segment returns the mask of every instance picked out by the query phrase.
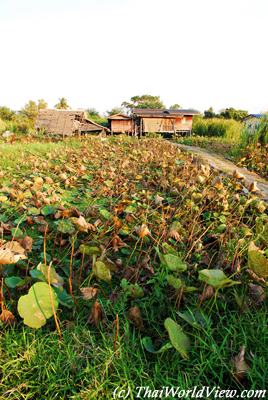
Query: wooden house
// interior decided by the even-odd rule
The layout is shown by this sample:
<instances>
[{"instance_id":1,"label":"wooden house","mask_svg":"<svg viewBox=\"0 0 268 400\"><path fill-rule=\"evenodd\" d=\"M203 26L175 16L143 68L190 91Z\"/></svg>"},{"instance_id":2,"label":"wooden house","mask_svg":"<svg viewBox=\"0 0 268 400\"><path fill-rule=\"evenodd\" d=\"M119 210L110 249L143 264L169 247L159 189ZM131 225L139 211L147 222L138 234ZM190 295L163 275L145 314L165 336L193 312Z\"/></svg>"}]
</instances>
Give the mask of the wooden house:
<instances>
[{"instance_id":1,"label":"wooden house","mask_svg":"<svg viewBox=\"0 0 268 400\"><path fill-rule=\"evenodd\" d=\"M125 114L116 114L108 117L108 125L111 132L112 133L124 133L131 134L134 130L133 122L132 117Z\"/></svg>"},{"instance_id":2,"label":"wooden house","mask_svg":"<svg viewBox=\"0 0 268 400\"><path fill-rule=\"evenodd\" d=\"M39 111L35 126L38 131L42 130L46 133L54 135L68 136L72 136L78 134L92 133L95 132L104 133L108 131L108 129L87 118L84 111L66 110L44 109Z\"/></svg>"},{"instance_id":3,"label":"wooden house","mask_svg":"<svg viewBox=\"0 0 268 400\"><path fill-rule=\"evenodd\" d=\"M145 133L156 132L154 133L185 134L191 134L192 126L193 116L199 114L199 112L195 110L182 110L184 109L175 110L163 109L165 110L143 109L133 109L132 114L134 133L136 135L141 135Z\"/></svg>"}]
</instances>

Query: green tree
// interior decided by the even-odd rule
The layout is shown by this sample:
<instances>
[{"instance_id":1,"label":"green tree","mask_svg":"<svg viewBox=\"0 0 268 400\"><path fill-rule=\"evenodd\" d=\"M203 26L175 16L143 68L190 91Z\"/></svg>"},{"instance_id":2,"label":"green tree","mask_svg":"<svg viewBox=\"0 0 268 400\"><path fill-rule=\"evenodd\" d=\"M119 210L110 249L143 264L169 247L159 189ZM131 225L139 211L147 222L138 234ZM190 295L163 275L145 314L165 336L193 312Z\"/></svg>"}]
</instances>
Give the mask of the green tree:
<instances>
[{"instance_id":1,"label":"green tree","mask_svg":"<svg viewBox=\"0 0 268 400\"><path fill-rule=\"evenodd\" d=\"M182 108L182 106L177 103L174 104L169 107L170 110L178 110Z\"/></svg>"},{"instance_id":2,"label":"green tree","mask_svg":"<svg viewBox=\"0 0 268 400\"><path fill-rule=\"evenodd\" d=\"M48 105L47 102L43 99L39 99L38 102L37 107L38 105L38 110L45 109L47 109Z\"/></svg>"},{"instance_id":3,"label":"green tree","mask_svg":"<svg viewBox=\"0 0 268 400\"><path fill-rule=\"evenodd\" d=\"M214 111L212 107L208 108L210 109L204 111L204 118L206 119L215 118L217 115Z\"/></svg>"},{"instance_id":4,"label":"green tree","mask_svg":"<svg viewBox=\"0 0 268 400\"><path fill-rule=\"evenodd\" d=\"M35 120L38 114L38 106L36 102L32 100L29 100L25 105L20 111L20 112L22 115L30 120Z\"/></svg>"},{"instance_id":5,"label":"green tree","mask_svg":"<svg viewBox=\"0 0 268 400\"><path fill-rule=\"evenodd\" d=\"M124 113L124 111L123 107L115 107L110 110L107 110L106 113L108 116L113 115L120 114Z\"/></svg>"},{"instance_id":6,"label":"green tree","mask_svg":"<svg viewBox=\"0 0 268 400\"><path fill-rule=\"evenodd\" d=\"M93 117L100 117L100 115L98 111L94 108L90 108L86 110L87 115L92 118Z\"/></svg>"},{"instance_id":7,"label":"green tree","mask_svg":"<svg viewBox=\"0 0 268 400\"><path fill-rule=\"evenodd\" d=\"M38 111L42 109L46 109L47 108L47 104L44 99L39 99L37 103L35 101L31 100L21 109L20 114L32 121L36 121L35 120L38 114Z\"/></svg>"},{"instance_id":8,"label":"green tree","mask_svg":"<svg viewBox=\"0 0 268 400\"><path fill-rule=\"evenodd\" d=\"M0 109L0 118L5 121L11 121L15 114L15 112L9 108L5 106L1 106Z\"/></svg>"},{"instance_id":9,"label":"green tree","mask_svg":"<svg viewBox=\"0 0 268 400\"><path fill-rule=\"evenodd\" d=\"M221 117L225 119L233 119L239 121L243 120L248 114L248 112L249 111L245 110L236 109L232 107L228 108L227 108L221 111L220 116Z\"/></svg>"},{"instance_id":10,"label":"green tree","mask_svg":"<svg viewBox=\"0 0 268 400\"><path fill-rule=\"evenodd\" d=\"M100 125L107 127L108 126L108 122L107 118L101 115L100 114L95 108L91 108L86 110L86 114L87 118L88 118L93 121Z\"/></svg>"},{"instance_id":11,"label":"green tree","mask_svg":"<svg viewBox=\"0 0 268 400\"><path fill-rule=\"evenodd\" d=\"M55 106L56 109L68 109L71 107L68 104L68 103L67 99L63 97L64 98L59 98L59 101Z\"/></svg>"},{"instance_id":12,"label":"green tree","mask_svg":"<svg viewBox=\"0 0 268 400\"><path fill-rule=\"evenodd\" d=\"M159 96L155 96L146 94L145 95L139 96L133 96L130 100L130 102L124 102L123 101L122 106L129 110L133 109L134 108L140 108L147 109L145 108L152 109L164 109L165 107Z\"/></svg>"}]
</instances>

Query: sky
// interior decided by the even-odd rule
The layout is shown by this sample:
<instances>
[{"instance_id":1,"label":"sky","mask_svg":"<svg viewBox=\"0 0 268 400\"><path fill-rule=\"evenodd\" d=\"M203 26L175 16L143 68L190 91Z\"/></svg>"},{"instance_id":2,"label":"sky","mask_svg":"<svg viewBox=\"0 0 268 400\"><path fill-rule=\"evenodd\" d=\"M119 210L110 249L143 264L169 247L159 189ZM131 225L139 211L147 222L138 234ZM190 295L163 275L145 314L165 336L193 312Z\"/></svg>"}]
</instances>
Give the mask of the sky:
<instances>
[{"instance_id":1,"label":"sky","mask_svg":"<svg viewBox=\"0 0 268 400\"><path fill-rule=\"evenodd\" d=\"M0 0L0 103L18 111L29 100L45 99L52 108L57 102L59 97L66 97L72 108L94 108L103 113L136 95L148 94L159 95L167 107L176 102L184 108L193 108L203 111L211 106L217 111L227 107L245 109L252 113L268 110L268 53L267 49L268 35L268 0L39 0Z\"/></svg>"}]
</instances>

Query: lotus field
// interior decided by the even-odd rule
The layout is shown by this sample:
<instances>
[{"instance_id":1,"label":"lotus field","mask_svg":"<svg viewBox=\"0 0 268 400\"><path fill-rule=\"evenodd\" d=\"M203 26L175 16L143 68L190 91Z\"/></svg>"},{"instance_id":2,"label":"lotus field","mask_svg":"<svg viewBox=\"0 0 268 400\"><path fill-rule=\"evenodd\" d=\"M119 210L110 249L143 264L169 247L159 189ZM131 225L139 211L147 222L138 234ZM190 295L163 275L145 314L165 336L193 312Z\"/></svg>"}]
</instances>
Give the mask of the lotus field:
<instances>
[{"instance_id":1,"label":"lotus field","mask_svg":"<svg viewBox=\"0 0 268 400\"><path fill-rule=\"evenodd\" d=\"M0 145L0 298L1 304L0 327L3 334L0 347L3 362L7 356L5 345L8 335L26 335L30 338L52 337L61 349L69 333L82 328L93 335L93 341L101 347L104 339L108 342L110 364L105 364L111 377L118 370L117 380L121 384L126 373L115 366L124 351L138 356L145 369L139 378L146 383L152 365L159 365L159 379L154 371L155 383L164 382L162 368L172 368L171 382L181 379L185 386L204 376L211 382L242 387L262 387L265 379L265 337L264 333L268 268L268 223L267 204L254 193L244 189L239 177L226 177L201 164L190 155L179 150L177 146L159 138L136 139L119 136L114 138L88 138L58 142L37 142ZM103 385L98 393L92 376L82 384L74 369L71 387L61 386L59 381L47 395L56 398L109 398L114 383L103 381L105 374L95 378ZM45 380L41 373L33 383L31 397L44 395ZM2 384L6 389L16 385L16 376L8 373ZM19 388L25 397L18 397L12 392L8 398L27 398L27 390ZM80 332L80 346L87 348L86 340ZM81 363L79 375L87 365L88 358ZM224 330L224 324L230 330L223 335L216 329ZM106 363L98 350L99 364ZM38 392L38 378L43 385L42 391ZM83 396L82 386L90 388ZM26 374L21 382L30 382ZM259 343L257 329L262 329ZM134 379L135 371L126 380ZM243 162L248 164L248 156Z\"/></svg>"}]
</instances>

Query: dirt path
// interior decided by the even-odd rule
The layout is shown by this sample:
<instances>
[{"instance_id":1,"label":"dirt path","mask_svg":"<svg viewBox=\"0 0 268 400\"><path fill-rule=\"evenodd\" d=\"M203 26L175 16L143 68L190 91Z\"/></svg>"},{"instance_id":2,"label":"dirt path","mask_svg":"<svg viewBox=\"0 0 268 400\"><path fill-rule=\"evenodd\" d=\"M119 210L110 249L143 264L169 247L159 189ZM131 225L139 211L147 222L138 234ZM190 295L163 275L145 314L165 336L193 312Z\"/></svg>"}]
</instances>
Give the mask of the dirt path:
<instances>
[{"instance_id":1,"label":"dirt path","mask_svg":"<svg viewBox=\"0 0 268 400\"><path fill-rule=\"evenodd\" d=\"M232 162L219 155L214 153L208 152L204 149L199 147L185 145L177 143L175 144L182 150L190 152L198 157L202 162L207 163L213 168L219 171L227 174L232 175L235 170L244 175L246 185L250 185L254 180L257 184L257 186L260 190L260 196L268 202L268 181L264 179L257 174L248 170L245 168L238 167Z\"/></svg>"}]
</instances>

